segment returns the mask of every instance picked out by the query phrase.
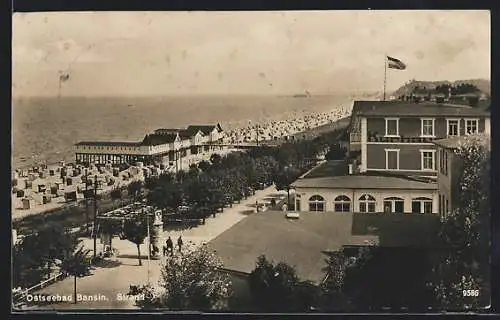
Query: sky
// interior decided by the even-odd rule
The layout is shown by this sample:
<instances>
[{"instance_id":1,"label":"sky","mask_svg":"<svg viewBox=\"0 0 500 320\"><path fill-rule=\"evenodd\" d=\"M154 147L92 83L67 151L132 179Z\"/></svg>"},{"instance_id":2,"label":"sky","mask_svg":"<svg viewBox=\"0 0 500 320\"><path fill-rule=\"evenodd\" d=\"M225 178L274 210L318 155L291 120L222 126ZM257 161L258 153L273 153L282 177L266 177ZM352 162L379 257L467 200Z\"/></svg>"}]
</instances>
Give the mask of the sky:
<instances>
[{"instance_id":1,"label":"sky","mask_svg":"<svg viewBox=\"0 0 500 320\"><path fill-rule=\"evenodd\" d=\"M307 90L312 93L331 94L361 91L379 91L383 89L385 54L398 58L408 65L406 71L389 70L387 74L387 89L395 89L410 80L453 80L483 78L490 79L490 15L488 11L366 11L208 12L81 12L15 13L13 17L12 63L13 71L13 96L151 96L179 94L294 94ZM69 75L68 79L60 82L60 75Z\"/></svg>"}]
</instances>

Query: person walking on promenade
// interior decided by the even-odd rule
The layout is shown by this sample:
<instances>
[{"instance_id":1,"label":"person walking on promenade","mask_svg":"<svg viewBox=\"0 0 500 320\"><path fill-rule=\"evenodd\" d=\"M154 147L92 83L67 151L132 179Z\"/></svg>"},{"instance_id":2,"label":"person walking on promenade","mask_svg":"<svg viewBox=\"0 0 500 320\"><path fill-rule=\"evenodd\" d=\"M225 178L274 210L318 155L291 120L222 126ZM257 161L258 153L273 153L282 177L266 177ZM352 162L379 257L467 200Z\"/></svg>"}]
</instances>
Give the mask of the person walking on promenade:
<instances>
[{"instance_id":1,"label":"person walking on promenade","mask_svg":"<svg viewBox=\"0 0 500 320\"><path fill-rule=\"evenodd\" d=\"M167 240L166 239L166 244L167 252L170 252L171 257L173 254L173 242L170 236L169 236Z\"/></svg>"},{"instance_id":2,"label":"person walking on promenade","mask_svg":"<svg viewBox=\"0 0 500 320\"><path fill-rule=\"evenodd\" d=\"M182 236L180 235L177 240L178 248L178 249L180 253L182 248L183 243Z\"/></svg>"}]
</instances>

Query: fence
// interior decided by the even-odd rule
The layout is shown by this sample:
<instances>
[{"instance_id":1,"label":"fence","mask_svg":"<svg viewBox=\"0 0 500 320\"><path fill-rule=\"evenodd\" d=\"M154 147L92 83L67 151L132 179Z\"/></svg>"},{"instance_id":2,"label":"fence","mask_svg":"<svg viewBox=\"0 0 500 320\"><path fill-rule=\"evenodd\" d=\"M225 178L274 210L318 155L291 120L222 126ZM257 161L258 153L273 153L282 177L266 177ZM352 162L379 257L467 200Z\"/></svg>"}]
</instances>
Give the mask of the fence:
<instances>
[{"instance_id":1,"label":"fence","mask_svg":"<svg viewBox=\"0 0 500 320\"><path fill-rule=\"evenodd\" d=\"M64 278L66 276L62 273L60 273L56 275L33 286L23 291L13 294L14 299L15 298L20 298L26 295L32 291L37 289L41 289L46 286L51 284L54 283L60 279Z\"/></svg>"}]
</instances>

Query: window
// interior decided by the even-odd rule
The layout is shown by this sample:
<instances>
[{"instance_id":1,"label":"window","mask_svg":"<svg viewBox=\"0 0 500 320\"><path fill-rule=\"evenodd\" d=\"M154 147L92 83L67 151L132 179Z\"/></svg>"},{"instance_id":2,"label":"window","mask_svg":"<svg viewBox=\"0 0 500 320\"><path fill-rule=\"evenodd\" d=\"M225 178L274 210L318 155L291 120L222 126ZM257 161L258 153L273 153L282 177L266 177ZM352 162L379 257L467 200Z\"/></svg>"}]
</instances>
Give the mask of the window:
<instances>
[{"instance_id":1,"label":"window","mask_svg":"<svg viewBox=\"0 0 500 320\"><path fill-rule=\"evenodd\" d=\"M418 197L420 198L413 199L412 202L412 213L428 214L432 214L432 199L423 197Z\"/></svg>"},{"instance_id":2,"label":"window","mask_svg":"<svg viewBox=\"0 0 500 320\"><path fill-rule=\"evenodd\" d=\"M399 168L399 149L385 149L386 157L386 169L389 170L398 170Z\"/></svg>"},{"instance_id":3,"label":"window","mask_svg":"<svg viewBox=\"0 0 500 320\"><path fill-rule=\"evenodd\" d=\"M458 119L447 119L447 135L448 137L455 136L459 136L460 134L460 120Z\"/></svg>"},{"instance_id":4,"label":"window","mask_svg":"<svg viewBox=\"0 0 500 320\"><path fill-rule=\"evenodd\" d=\"M425 118L421 119L421 136L424 137L434 137L434 123L435 119L432 118L428 119L423 119Z\"/></svg>"},{"instance_id":5,"label":"window","mask_svg":"<svg viewBox=\"0 0 500 320\"><path fill-rule=\"evenodd\" d=\"M350 206L351 202L350 198L344 195L339 195L341 196L336 197L334 201L334 211L337 212L350 212Z\"/></svg>"},{"instance_id":6,"label":"window","mask_svg":"<svg viewBox=\"0 0 500 320\"><path fill-rule=\"evenodd\" d=\"M384 198L384 212L387 213L403 213L404 211L404 200L400 198L394 197Z\"/></svg>"},{"instance_id":7,"label":"window","mask_svg":"<svg viewBox=\"0 0 500 320\"><path fill-rule=\"evenodd\" d=\"M435 150L421 150L421 170L434 171L435 169Z\"/></svg>"},{"instance_id":8,"label":"window","mask_svg":"<svg viewBox=\"0 0 500 320\"><path fill-rule=\"evenodd\" d=\"M465 119L465 134L468 135L478 133L478 119Z\"/></svg>"},{"instance_id":9,"label":"window","mask_svg":"<svg viewBox=\"0 0 500 320\"><path fill-rule=\"evenodd\" d=\"M385 136L389 136L389 137L393 136L394 137L398 137L399 135L399 118L385 118Z\"/></svg>"},{"instance_id":10,"label":"window","mask_svg":"<svg viewBox=\"0 0 500 320\"><path fill-rule=\"evenodd\" d=\"M316 212L320 212L325 211L325 203L324 198L318 195L313 195L309 200L309 211Z\"/></svg>"},{"instance_id":11,"label":"window","mask_svg":"<svg viewBox=\"0 0 500 320\"><path fill-rule=\"evenodd\" d=\"M375 207L376 203L375 199L373 196L364 194L366 195L362 195L359 199L359 211L365 213L369 212L372 213L376 211Z\"/></svg>"}]
</instances>

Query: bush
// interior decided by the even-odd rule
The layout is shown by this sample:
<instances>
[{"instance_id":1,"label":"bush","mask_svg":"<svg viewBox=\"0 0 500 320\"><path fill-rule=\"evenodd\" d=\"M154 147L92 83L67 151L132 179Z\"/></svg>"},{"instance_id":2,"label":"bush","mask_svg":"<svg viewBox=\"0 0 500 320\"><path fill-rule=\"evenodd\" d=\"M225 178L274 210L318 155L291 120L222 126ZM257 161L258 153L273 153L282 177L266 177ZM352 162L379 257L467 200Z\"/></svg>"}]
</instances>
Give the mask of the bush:
<instances>
[{"instance_id":1,"label":"bush","mask_svg":"<svg viewBox=\"0 0 500 320\"><path fill-rule=\"evenodd\" d=\"M256 267L249 276L249 283L254 309L260 312L302 312L309 311L317 305L320 295L320 288L310 282L304 281L300 281L294 268L286 263L280 262L276 264L267 260L265 256L259 256Z\"/></svg>"}]
</instances>

